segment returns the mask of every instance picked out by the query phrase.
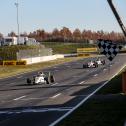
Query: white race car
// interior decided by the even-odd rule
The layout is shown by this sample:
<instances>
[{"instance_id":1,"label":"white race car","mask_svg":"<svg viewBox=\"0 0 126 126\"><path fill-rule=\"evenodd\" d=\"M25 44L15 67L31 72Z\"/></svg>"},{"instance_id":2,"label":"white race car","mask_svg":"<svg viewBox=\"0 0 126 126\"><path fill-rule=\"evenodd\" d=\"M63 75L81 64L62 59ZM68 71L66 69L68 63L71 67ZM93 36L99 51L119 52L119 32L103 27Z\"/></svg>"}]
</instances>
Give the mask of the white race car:
<instances>
[{"instance_id":1,"label":"white race car","mask_svg":"<svg viewBox=\"0 0 126 126\"><path fill-rule=\"evenodd\" d=\"M100 58L96 60L96 63L99 65L104 65L105 64L105 60L101 60Z\"/></svg>"},{"instance_id":2,"label":"white race car","mask_svg":"<svg viewBox=\"0 0 126 126\"><path fill-rule=\"evenodd\" d=\"M98 66L97 62L93 61L90 61L90 62L83 64L83 68L94 68L98 67Z\"/></svg>"},{"instance_id":3,"label":"white race car","mask_svg":"<svg viewBox=\"0 0 126 126\"><path fill-rule=\"evenodd\" d=\"M45 73L41 72L39 73L35 76L34 76L30 79L31 78L27 78L27 84L47 84L54 83L55 80L53 75L50 74L50 72L46 73L48 72Z\"/></svg>"}]
</instances>

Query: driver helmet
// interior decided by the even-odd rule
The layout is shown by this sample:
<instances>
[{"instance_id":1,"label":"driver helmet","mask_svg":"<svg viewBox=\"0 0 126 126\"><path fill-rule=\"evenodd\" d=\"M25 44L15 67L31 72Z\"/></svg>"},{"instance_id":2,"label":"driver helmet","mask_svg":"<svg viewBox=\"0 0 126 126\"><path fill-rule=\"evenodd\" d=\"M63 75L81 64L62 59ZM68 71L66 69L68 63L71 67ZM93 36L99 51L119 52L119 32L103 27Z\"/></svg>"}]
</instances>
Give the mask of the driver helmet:
<instances>
[{"instance_id":1,"label":"driver helmet","mask_svg":"<svg viewBox=\"0 0 126 126\"><path fill-rule=\"evenodd\" d=\"M40 73L42 76L45 75L43 72Z\"/></svg>"}]
</instances>

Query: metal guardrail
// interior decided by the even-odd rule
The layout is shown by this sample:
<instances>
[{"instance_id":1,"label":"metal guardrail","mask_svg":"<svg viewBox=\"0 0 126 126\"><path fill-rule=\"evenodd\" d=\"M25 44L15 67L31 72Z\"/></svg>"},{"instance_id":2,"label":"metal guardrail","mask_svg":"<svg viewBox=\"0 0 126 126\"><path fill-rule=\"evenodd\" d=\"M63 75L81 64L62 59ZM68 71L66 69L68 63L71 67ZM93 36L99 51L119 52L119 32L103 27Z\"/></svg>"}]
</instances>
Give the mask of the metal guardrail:
<instances>
[{"instance_id":1,"label":"metal guardrail","mask_svg":"<svg viewBox=\"0 0 126 126\"><path fill-rule=\"evenodd\" d=\"M96 48L77 48L77 53L84 53L97 52L99 50Z\"/></svg>"}]
</instances>

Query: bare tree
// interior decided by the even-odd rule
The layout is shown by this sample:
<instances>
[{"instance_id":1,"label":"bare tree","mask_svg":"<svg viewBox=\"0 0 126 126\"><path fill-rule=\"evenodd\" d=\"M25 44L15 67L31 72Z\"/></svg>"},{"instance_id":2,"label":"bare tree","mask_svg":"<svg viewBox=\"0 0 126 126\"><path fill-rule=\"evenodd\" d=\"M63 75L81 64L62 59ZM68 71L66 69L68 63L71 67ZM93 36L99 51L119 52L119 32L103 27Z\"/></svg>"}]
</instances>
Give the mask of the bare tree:
<instances>
[{"instance_id":1,"label":"bare tree","mask_svg":"<svg viewBox=\"0 0 126 126\"><path fill-rule=\"evenodd\" d=\"M70 28L64 27L60 30L61 37L62 37L64 42L68 41L66 42L70 41L71 37L72 39L72 34L70 30L68 29Z\"/></svg>"},{"instance_id":2,"label":"bare tree","mask_svg":"<svg viewBox=\"0 0 126 126\"><path fill-rule=\"evenodd\" d=\"M73 40L78 42L79 41L82 39L82 35L80 30L77 28L76 28L73 33Z\"/></svg>"},{"instance_id":3,"label":"bare tree","mask_svg":"<svg viewBox=\"0 0 126 126\"><path fill-rule=\"evenodd\" d=\"M16 37L17 36L15 32L14 31L10 31L12 32L8 33L8 36L12 37Z\"/></svg>"}]
</instances>

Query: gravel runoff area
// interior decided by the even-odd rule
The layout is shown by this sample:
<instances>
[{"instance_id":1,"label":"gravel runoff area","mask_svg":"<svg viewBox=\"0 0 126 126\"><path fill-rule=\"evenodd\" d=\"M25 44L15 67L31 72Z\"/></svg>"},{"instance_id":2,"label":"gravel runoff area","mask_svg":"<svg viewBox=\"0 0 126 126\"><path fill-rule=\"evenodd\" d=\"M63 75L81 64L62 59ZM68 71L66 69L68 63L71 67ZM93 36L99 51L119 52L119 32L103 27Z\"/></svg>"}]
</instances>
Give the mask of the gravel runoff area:
<instances>
[{"instance_id":1,"label":"gravel runoff area","mask_svg":"<svg viewBox=\"0 0 126 126\"><path fill-rule=\"evenodd\" d=\"M100 90L93 96L83 105L74 112L69 116L58 124L58 126L126 126L126 95L122 93L122 85L121 87L122 79L122 74L119 74L119 75L112 79L105 87Z\"/></svg>"}]
</instances>

